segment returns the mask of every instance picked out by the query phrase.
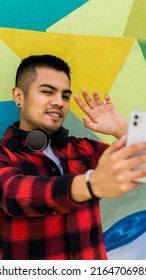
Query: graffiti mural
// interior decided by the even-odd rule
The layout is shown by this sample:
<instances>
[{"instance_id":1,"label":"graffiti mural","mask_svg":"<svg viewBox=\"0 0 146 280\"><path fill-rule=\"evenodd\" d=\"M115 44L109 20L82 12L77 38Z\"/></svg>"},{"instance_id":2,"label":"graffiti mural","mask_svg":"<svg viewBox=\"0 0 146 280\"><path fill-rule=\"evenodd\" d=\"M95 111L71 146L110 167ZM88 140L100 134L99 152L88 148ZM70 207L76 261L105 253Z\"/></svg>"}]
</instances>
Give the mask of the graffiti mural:
<instances>
[{"instance_id":1,"label":"graffiti mural","mask_svg":"<svg viewBox=\"0 0 146 280\"><path fill-rule=\"evenodd\" d=\"M146 0L74 0L70 1L66 0L40 0L31 1L27 0L23 1L16 0L10 1L6 0L4 1L0 0L0 136L2 136L7 126L18 118L18 111L12 99L11 91L14 86L15 72L18 65L23 57L33 54L40 54L49 53L60 56L68 62L71 67L72 73L72 92L81 95L82 89L86 88L92 96L93 90L97 89L102 99L106 93L109 93L115 105L126 119L128 122L129 116L131 111L146 111ZM139 245L142 239L142 244L146 243L144 222L146 214L146 204L145 200L146 190L146 186L144 185L120 198L111 200L101 199L101 211L104 236L109 259L146 259L145 253ZM78 136L85 136L111 143L114 139L113 137L97 134L86 129L82 123L82 112L76 105L72 98L69 115L65 123L65 127L70 128L70 134ZM129 254L125 254L126 247L127 245ZM73 124L71 128L69 126L71 119ZM139 250L133 252L133 246Z\"/></svg>"}]
</instances>

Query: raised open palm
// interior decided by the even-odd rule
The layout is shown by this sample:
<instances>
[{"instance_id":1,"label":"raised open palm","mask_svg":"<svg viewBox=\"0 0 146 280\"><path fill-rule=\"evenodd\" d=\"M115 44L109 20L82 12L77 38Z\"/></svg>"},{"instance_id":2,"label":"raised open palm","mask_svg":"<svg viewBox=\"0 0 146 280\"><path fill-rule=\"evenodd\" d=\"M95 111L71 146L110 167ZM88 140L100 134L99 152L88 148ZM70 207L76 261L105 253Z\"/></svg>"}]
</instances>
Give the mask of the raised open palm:
<instances>
[{"instance_id":1,"label":"raised open palm","mask_svg":"<svg viewBox=\"0 0 146 280\"><path fill-rule=\"evenodd\" d=\"M127 133L127 124L123 117L121 115L113 104L111 100L109 95L105 95L105 102L102 101L99 96L97 91L93 91L93 96L94 100L91 98L86 90L83 90L82 92L85 102L81 100L81 98L77 95L74 96L74 98L79 107L85 112L87 116L83 116L84 125L88 128L96 132L115 136L117 138L121 137L123 134Z\"/></svg>"}]
</instances>

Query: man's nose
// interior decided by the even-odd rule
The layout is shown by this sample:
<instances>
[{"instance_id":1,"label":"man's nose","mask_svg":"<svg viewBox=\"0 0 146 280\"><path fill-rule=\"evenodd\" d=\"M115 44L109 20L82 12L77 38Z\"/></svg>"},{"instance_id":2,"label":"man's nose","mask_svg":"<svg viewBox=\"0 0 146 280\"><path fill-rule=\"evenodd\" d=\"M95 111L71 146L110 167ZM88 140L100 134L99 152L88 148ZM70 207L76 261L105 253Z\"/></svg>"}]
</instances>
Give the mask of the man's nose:
<instances>
[{"instance_id":1,"label":"man's nose","mask_svg":"<svg viewBox=\"0 0 146 280\"><path fill-rule=\"evenodd\" d=\"M51 105L55 106L54 105L61 107L63 106L63 101L62 94L58 93L57 93L53 95L51 99Z\"/></svg>"}]
</instances>

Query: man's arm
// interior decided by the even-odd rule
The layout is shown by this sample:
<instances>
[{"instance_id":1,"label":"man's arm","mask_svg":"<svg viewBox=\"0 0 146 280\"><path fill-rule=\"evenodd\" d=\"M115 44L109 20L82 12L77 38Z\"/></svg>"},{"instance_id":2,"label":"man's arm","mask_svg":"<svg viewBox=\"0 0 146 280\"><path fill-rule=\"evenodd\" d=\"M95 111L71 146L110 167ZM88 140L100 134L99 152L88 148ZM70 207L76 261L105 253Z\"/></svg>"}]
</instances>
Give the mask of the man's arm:
<instances>
[{"instance_id":1,"label":"man's arm","mask_svg":"<svg viewBox=\"0 0 146 280\"><path fill-rule=\"evenodd\" d=\"M93 192L97 197L102 198L116 198L121 196L125 194L141 184L134 182L134 180L138 178L146 175L146 170L134 170L134 167L145 162L146 162L146 155L140 155L136 157L131 158L136 152L140 152L146 149L146 143L135 144L127 147L125 145L126 140L126 135L113 143L110 147L106 149L102 156L101 156L97 166L93 172L91 173L90 180ZM85 175L77 175L73 180L71 188L71 195L74 200L78 202L82 202L91 198L85 182Z\"/></svg>"},{"instance_id":2,"label":"man's arm","mask_svg":"<svg viewBox=\"0 0 146 280\"><path fill-rule=\"evenodd\" d=\"M1 145L0 146L0 208L3 209L9 216L21 215L25 215L29 217L35 217L49 214L54 212L61 213L70 213L74 209L81 206L78 203L71 199L70 194L70 190L74 176L74 174L70 174L63 176L55 176L51 177L47 176L40 176L36 167L36 175L24 175L21 167L18 165L13 166L13 161L18 163L16 155L11 153L11 151ZM10 157L12 160L11 162Z\"/></svg>"},{"instance_id":3,"label":"man's arm","mask_svg":"<svg viewBox=\"0 0 146 280\"><path fill-rule=\"evenodd\" d=\"M1 194L0 199L0 207L11 216L16 215L26 215L29 217L36 217L41 215L45 215L54 211L60 213L69 213L74 209L80 207L80 203L91 199L91 196L88 190L85 180L85 173L80 175L71 174L63 176L59 176L49 177L45 176L23 175L19 167L13 167L12 163L7 155L2 152L2 148L1 146L0 165L0 190ZM97 165L91 174L90 179L91 185L95 196L102 198L116 198L128 192L139 185L133 182L133 180L139 177L146 176L146 170L133 170L134 167L146 161L146 155L140 155L133 158L128 158L138 152L143 151L146 147L146 143L136 144L125 147L126 136L123 136L104 151L99 160Z\"/></svg>"}]
</instances>

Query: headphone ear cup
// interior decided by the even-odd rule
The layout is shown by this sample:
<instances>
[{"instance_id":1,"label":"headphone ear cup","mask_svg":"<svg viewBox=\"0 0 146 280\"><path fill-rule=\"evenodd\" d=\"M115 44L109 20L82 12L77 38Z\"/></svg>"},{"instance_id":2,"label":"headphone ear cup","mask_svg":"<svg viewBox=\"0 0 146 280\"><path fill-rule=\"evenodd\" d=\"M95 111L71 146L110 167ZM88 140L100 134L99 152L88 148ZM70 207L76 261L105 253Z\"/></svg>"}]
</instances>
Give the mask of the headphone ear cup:
<instances>
[{"instance_id":1,"label":"headphone ear cup","mask_svg":"<svg viewBox=\"0 0 146 280\"><path fill-rule=\"evenodd\" d=\"M32 151L43 151L47 146L49 141L48 136L44 131L37 129L35 130L33 130L28 133L26 139L26 144L28 148ZM69 130L68 130L63 127L61 127L58 131L54 133L52 140L52 145L56 147L60 148L64 147L68 140L68 138Z\"/></svg>"},{"instance_id":2,"label":"headphone ear cup","mask_svg":"<svg viewBox=\"0 0 146 280\"><path fill-rule=\"evenodd\" d=\"M45 149L47 147L48 143L48 139L47 135L44 131L38 130L31 130L33 131L29 132L26 138L26 144L29 149L33 151L41 151Z\"/></svg>"},{"instance_id":3,"label":"headphone ear cup","mask_svg":"<svg viewBox=\"0 0 146 280\"><path fill-rule=\"evenodd\" d=\"M69 130L64 128L65 127L61 127L56 133L55 132L52 140L52 145L56 147L63 148L67 142L68 140Z\"/></svg>"}]
</instances>

